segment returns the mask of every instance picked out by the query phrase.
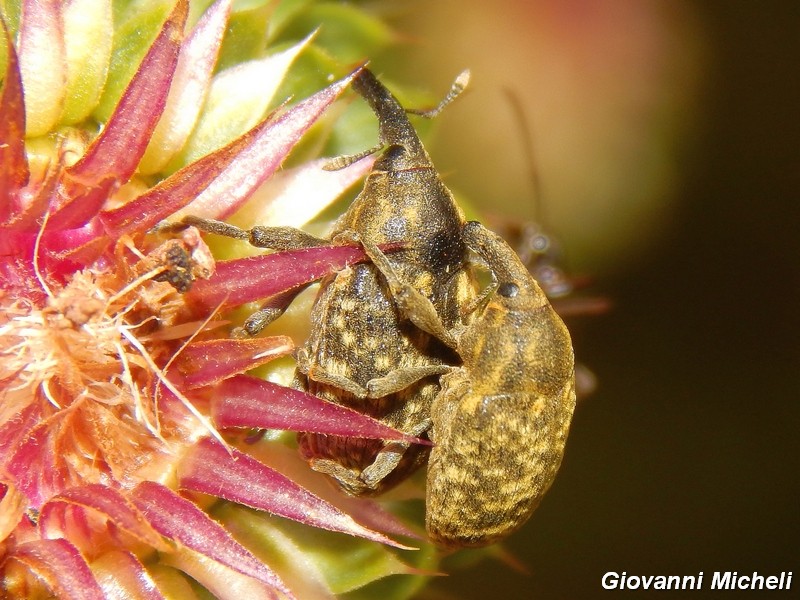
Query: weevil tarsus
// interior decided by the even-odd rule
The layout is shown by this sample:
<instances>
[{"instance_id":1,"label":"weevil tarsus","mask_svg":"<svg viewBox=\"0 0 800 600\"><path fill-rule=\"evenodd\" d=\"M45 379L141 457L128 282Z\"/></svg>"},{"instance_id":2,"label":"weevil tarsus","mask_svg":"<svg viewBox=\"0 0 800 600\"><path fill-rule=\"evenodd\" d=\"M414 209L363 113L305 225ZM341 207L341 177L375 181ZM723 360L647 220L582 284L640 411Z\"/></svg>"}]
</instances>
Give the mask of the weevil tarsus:
<instances>
[{"instance_id":1,"label":"weevil tarsus","mask_svg":"<svg viewBox=\"0 0 800 600\"><path fill-rule=\"evenodd\" d=\"M301 285L272 296L265 302L261 306L258 310L246 318L242 327L233 329L231 336L237 338L245 338L254 336L261 332L270 324L283 315L288 308L298 295L312 284Z\"/></svg>"}]
</instances>

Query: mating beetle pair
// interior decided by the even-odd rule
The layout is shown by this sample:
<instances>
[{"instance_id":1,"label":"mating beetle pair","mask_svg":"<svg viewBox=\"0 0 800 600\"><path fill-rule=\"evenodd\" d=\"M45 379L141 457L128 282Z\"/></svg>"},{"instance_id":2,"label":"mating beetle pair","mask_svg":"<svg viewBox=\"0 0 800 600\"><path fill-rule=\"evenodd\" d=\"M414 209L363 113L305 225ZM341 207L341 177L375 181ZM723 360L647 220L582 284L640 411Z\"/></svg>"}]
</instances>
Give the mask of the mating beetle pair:
<instances>
[{"instance_id":1,"label":"mating beetle pair","mask_svg":"<svg viewBox=\"0 0 800 600\"><path fill-rule=\"evenodd\" d=\"M356 200L335 225L330 239L335 243L360 242L373 262L354 266L324 279L311 315L311 336L298 354L295 386L331 401L352 407L404 432L417 436L427 434L434 444L432 451L420 445L305 433L299 435L300 450L314 469L332 477L347 494L372 495L389 489L427 461L426 524L431 540L442 546L483 546L506 536L527 520L552 482L560 463L575 402L573 352L568 332L541 289L511 248L498 236L476 222L466 222L453 197L441 181L402 106L371 72L362 68L352 85L378 116L382 151ZM284 248L330 243L298 232L288 236L285 229L257 227L247 232L222 224L192 220L203 229L250 239L261 247ZM493 285L479 293L474 274L478 264L492 275ZM251 334L280 312L274 311L250 321ZM387 257L378 248L379 244L400 242L403 248ZM440 108L455 96L467 82L460 78Z\"/></svg>"}]
</instances>

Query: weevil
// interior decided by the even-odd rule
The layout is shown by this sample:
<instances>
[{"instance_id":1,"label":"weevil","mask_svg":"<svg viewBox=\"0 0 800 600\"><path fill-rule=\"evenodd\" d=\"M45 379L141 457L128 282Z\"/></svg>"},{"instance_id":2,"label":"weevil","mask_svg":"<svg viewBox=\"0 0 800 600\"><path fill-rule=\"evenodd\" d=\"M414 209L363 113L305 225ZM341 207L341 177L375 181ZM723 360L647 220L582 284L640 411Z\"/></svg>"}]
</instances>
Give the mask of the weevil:
<instances>
[{"instance_id":1,"label":"weevil","mask_svg":"<svg viewBox=\"0 0 800 600\"><path fill-rule=\"evenodd\" d=\"M417 311L393 296L386 282L373 264L359 264L323 279L311 315L311 331L306 343L297 353L296 386L328 400L354 408L404 432L422 436L430 426L430 406L439 391L438 377L457 358L442 342L411 322ZM335 223L330 237L334 244L358 240L372 244L402 243L402 248L387 258L393 270L431 306L447 330L458 324L460 309L475 296L475 287L466 269L468 252L462 237L464 214L440 178L401 104L369 70L363 68L353 79L353 88L365 99L379 119L379 146L366 152L334 161L335 168L382 149L361 191L347 211ZM300 450L313 469L331 476L345 492L354 495L372 495L386 491L426 462L427 446L307 433L298 436ZM184 222L215 233L247 239L256 246L282 249L331 243L290 228L254 227L251 231L201 219L188 219ZM250 321L250 334L280 313L291 294ZM467 71L457 79L451 91L436 109L422 115L433 116L467 86Z\"/></svg>"},{"instance_id":2,"label":"weevil","mask_svg":"<svg viewBox=\"0 0 800 600\"><path fill-rule=\"evenodd\" d=\"M427 471L426 527L431 539L441 546L482 546L495 542L516 530L529 518L552 483L561 462L575 404L575 376L573 348L568 330L547 299L546 295L510 246L499 236L473 221L464 226L465 243L482 259L497 282L467 326L457 333L457 352L464 363L441 377L441 391L433 403L431 438L434 444Z\"/></svg>"},{"instance_id":3,"label":"weevil","mask_svg":"<svg viewBox=\"0 0 800 600\"><path fill-rule=\"evenodd\" d=\"M430 437L434 444L428 463L426 494L426 527L430 538L441 547L480 547L496 542L519 528L531 515L554 480L562 458L576 399L574 354L568 329L549 303L547 296L511 247L499 236L473 220L463 227L463 240L490 272L495 283L471 303L466 324L458 324L447 332L422 297L412 304L429 314L417 317L415 323L438 336L455 349L463 364L447 368L441 379L441 390L432 403ZM390 283L395 296L416 296L414 288L401 280L381 252L367 242L364 248Z\"/></svg>"},{"instance_id":4,"label":"weevil","mask_svg":"<svg viewBox=\"0 0 800 600\"><path fill-rule=\"evenodd\" d=\"M307 343L298 353L298 379L302 388L326 399L351 406L405 432L421 436L430 426L430 405L440 388L436 376L449 355L439 341L413 325L373 265L358 265L323 281L311 315L312 327ZM460 308L474 292L465 269L467 253L461 234L464 216L449 190L443 184L406 113L394 96L366 68L354 79L353 88L369 103L379 120L379 139L384 149L367 178L363 189L346 213L337 220L332 233L334 241L360 239L376 244L400 242L406 247L388 258L396 271L434 305L446 326L455 326ZM355 495L370 495L382 492L399 482L424 463L429 449L424 446L305 433L299 435L300 450L314 469L333 477L345 492ZM462 79L444 102L449 101L466 82Z\"/></svg>"}]
</instances>

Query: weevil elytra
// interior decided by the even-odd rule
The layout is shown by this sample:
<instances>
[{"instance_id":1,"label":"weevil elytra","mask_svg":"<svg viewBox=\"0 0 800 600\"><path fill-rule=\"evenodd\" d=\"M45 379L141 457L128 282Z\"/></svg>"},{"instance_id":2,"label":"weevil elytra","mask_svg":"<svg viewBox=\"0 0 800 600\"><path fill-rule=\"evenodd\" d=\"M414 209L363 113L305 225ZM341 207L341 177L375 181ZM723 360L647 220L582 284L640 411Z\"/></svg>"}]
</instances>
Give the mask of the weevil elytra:
<instances>
[{"instance_id":1,"label":"weevil elytra","mask_svg":"<svg viewBox=\"0 0 800 600\"><path fill-rule=\"evenodd\" d=\"M495 542L519 528L532 514L551 484L560 465L575 403L574 358L570 335L532 275L504 240L478 223L470 221L463 230L466 243L484 261L497 282L465 328L455 332L458 353L464 363L441 377L442 390L433 403L431 438L435 445L430 457L427 476L426 528L432 540L443 547L482 546Z\"/></svg>"},{"instance_id":2,"label":"weevil elytra","mask_svg":"<svg viewBox=\"0 0 800 600\"><path fill-rule=\"evenodd\" d=\"M410 319L416 312L395 299L384 278L372 264L360 264L323 279L311 315L312 326L308 340L297 354L296 386L328 400L354 408L404 432L422 436L430 426L430 406L439 390L438 376L457 358L440 340L415 326ZM360 155L334 160L334 169L383 148L361 191L347 211L335 223L330 238L335 243L357 239L372 245L398 243L403 247L387 259L402 280L415 288L449 330L459 322L460 308L473 299L476 290L467 271L467 249L462 238L464 215L437 173L403 107L369 70L363 68L353 79L353 88L365 99L379 119L379 146ZM425 462L429 447L301 432L298 437L300 450L314 469L332 477L345 492L354 495L375 495L398 483ZM224 235L247 239L256 246L283 249L330 243L289 228L254 227L251 231L203 219L184 219L184 223ZM266 322L276 317L291 299L291 294L251 320L248 332L253 334ZM428 116L435 114L467 85L467 71L458 78L447 97Z\"/></svg>"},{"instance_id":3,"label":"weevil elytra","mask_svg":"<svg viewBox=\"0 0 800 600\"><path fill-rule=\"evenodd\" d=\"M435 443L429 459L426 494L426 527L432 541L443 547L478 547L494 543L516 530L529 518L552 483L560 464L576 400L574 355L569 331L548 301L547 296L513 250L501 237L474 221L464 225L463 240L489 270L495 283L467 307L468 322L443 333L433 308L420 298L412 304L427 315L417 316L414 322L454 346L463 365L448 368L441 378L441 390L432 403L429 437ZM364 249L391 284L394 295L416 296L414 288L402 282L381 252L367 242Z\"/></svg>"}]
</instances>

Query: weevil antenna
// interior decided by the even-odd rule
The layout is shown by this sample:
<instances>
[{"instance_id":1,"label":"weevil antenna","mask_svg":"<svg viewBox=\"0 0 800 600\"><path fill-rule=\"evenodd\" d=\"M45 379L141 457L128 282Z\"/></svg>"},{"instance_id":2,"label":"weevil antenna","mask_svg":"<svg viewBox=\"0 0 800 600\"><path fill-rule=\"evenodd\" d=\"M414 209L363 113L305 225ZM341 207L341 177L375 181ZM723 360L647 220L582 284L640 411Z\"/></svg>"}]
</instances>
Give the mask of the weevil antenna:
<instances>
[{"instance_id":1,"label":"weevil antenna","mask_svg":"<svg viewBox=\"0 0 800 600\"><path fill-rule=\"evenodd\" d=\"M505 88L504 91L511 107L515 114L516 119L522 132L522 138L523 150L527 165L528 176L532 190L532 203L534 214L532 219L544 225L546 221L543 211L543 206L541 192L541 185L536 160L533 142L533 131L532 127L520 100L519 95L509 88Z\"/></svg>"},{"instance_id":2,"label":"weevil antenna","mask_svg":"<svg viewBox=\"0 0 800 600\"><path fill-rule=\"evenodd\" d=\"M417 115L426 118L434 118L440 114L444 109L466 90L470 80L471 74L469 69L464 69L456 78L446 96L441 100L437 106L432 109L425 110L411 109L405 109L406 113Z\"/></svg>"}]
</instances>

